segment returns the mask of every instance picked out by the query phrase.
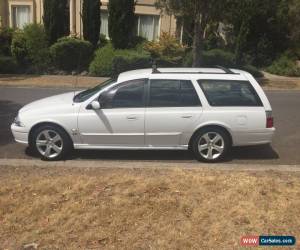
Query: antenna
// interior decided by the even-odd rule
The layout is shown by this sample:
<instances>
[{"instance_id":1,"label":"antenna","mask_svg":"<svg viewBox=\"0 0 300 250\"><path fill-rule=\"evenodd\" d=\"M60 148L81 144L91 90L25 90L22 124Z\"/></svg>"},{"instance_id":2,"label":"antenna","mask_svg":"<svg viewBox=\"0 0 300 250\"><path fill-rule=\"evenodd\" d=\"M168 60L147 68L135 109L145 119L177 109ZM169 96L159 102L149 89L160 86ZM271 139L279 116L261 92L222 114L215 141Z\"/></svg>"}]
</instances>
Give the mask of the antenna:
<instances>
[{"instance_id":1,"label":"antenna","mask_svg":"<svg viewBox=\"0 0 300 250\"><path fill-rule=\"evenodd\" d=\"M73 100L74 100L77 87L78 87L78 82L79 66L82 54L82 50L79 50L79 55L77 63L77 67L76 71L72 71L72 75L76 75L75 83L74 88L74 96Z\"/></svg>"}]
</instances>

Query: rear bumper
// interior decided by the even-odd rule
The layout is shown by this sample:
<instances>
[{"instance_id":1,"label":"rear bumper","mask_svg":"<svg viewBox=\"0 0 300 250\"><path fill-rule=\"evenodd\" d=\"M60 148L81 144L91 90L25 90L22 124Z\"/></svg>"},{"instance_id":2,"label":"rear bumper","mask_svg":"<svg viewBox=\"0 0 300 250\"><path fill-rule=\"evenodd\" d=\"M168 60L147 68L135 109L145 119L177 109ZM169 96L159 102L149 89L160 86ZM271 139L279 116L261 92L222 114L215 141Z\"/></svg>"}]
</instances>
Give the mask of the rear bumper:
<instances>
[{"instance_id":1,"label":"rear bumper","mask_svg":"<svg viewBox=\"0 0 300 250\"><path fill-rule=\"evenodd\" d=\"M272 142L272 139L275 133L276 129L274 128L266 128L266 129L259 131L250 131L244 132L246 131L234 133L235 134L233 142L233 146L238 146L257 145L268 144Z\"/></svg>"},{"instance_id":2,"label":"rear bumper","mask_svg":"<svg viewBox=\"0 0 300 250\"><path fill-rule=\"evenodd\" d=\"M24 144L28 144L28 133L27 129L23 127L19 127L14 124L11 125L11 130L13 135L16 142Z\"/></svg>"}]
</instances>

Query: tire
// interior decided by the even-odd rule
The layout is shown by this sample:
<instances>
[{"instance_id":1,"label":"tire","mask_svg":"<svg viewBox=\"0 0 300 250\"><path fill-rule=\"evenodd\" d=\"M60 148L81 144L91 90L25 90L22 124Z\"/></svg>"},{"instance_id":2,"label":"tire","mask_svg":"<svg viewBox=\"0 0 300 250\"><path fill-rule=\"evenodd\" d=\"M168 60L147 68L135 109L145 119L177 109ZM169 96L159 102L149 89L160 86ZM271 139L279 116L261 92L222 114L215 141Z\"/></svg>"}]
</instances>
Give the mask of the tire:
<instances>
[{"instance_id":1,"label":"tire","mask_svg":"<svg viewBox=\"0 0 300 250\"><path fill-rule=\"evenodd\" d=\"M229 151L231 146L231 143L229 135L221 129L213 127L209 128L209 127L201 130L197 133L192 142L192 146L191 148L197 160L210 163L217 162L223 160Z\"/></svg>"},{"instance_id":2,"label":"tire","mask_svg":"<svg viewBox=\"0 0 300 250\"><path fill-rule=\"evenodd\" d=\"M60 160L65 158L68 153L72 150L72 142L68 134L61 128L57 126L53 125L43 125L34 130L32 135L32 139L31 146L36 153L40 156L42 160L51 161L55 161Z\"/></svg>"}]
</instances>

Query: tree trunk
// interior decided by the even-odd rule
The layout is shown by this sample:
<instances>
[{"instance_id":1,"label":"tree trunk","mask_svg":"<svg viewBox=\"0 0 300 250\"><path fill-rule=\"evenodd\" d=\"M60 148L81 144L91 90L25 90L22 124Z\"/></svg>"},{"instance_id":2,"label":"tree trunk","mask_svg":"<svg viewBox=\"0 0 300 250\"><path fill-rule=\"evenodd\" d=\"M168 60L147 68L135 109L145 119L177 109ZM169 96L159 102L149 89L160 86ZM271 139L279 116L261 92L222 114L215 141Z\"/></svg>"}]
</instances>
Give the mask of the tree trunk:
<instances>
[{"instance_id":1,"label":"tree trunk","mask_svg":"<svg viewBox=\"0 0 300 250\"><path fill-rule=\"evenodd\" d=\"M203 34L201 24L201 19L200 15L196 18L194 26L194 31L193 48L192 52L193 54L193 67L200 67L201 65L202 58L203 40Z\"/></svg>"}]
</instances>

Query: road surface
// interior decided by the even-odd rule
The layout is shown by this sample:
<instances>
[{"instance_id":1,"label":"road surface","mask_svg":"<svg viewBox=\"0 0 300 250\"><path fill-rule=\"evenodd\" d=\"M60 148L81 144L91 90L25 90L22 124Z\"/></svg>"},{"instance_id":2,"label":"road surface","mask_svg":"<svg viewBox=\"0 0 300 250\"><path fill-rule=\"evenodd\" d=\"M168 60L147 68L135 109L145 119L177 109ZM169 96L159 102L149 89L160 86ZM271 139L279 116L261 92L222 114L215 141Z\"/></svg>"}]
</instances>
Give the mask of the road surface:
<instances>
[{"instance_id":1,"label":"road surface","mask_svg":"<svg viewBox=\"0 0 300 250\"><path fill-rule=\"evenodd\" d=\"M300 91L268 91L266 92L272 106L275 119L276 133L272 146L244 147L234 148L230 156L226 159L226 163L243 164L300 164ZM9 128L10 125L18 111L22 106L34 100L64 92L71 91L68 89L22 88L0 87L0 158L21 158L28 159L35 158L28 151L25 146L15 143ZM161 161L187 163L197 163L189 152L181 151L76 151L69 157L72 159L103 160L113 160L148 161Z\"/></svg>"}]
</instances>

